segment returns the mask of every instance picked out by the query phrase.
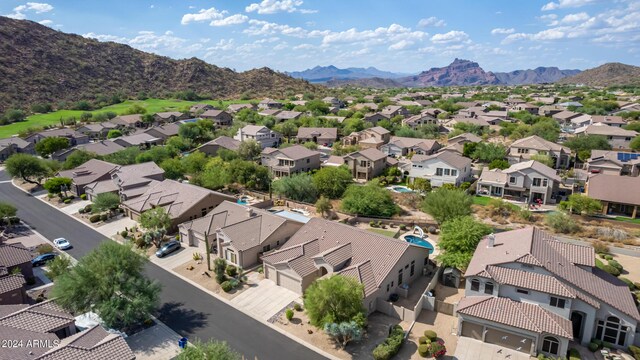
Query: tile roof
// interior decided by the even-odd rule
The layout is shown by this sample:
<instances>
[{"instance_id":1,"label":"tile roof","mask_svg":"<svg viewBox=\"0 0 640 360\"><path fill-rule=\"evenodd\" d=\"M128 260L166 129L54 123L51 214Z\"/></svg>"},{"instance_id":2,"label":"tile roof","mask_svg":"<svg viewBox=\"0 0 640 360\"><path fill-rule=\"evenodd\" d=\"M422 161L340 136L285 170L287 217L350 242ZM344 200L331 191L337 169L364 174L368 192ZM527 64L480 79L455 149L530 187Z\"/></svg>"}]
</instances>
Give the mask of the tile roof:
<instances>
[{"instance_id":1,"label":"tile roof","mask_svg":"<svg viewBox=\"0 0 640 360\"><path fill-rule=\"evenodd\" d=\"M599 174L594 174L589 176L586 188L586 193L588 197L600 200L625 204L640 205L640 177Z\"/></svg>"},{"instance_id":2,"label":"tile roof","mask_svg":"<svg viewBox=\"0 0 640 360\"><path fill-rule=\"evenodd\" d=\"M315 137L323 139L337 139L337 128L328 128L306 127L300 127L298 129L297 138L311 138Z\"/></svg>"},{"instance_id":3,"label":"tile roof","mask_svg":"<svg viewBox=\"0 0 640 360\"><path fill-rule=\"evenodd\" d=\"M485 296L480 296L476 297L465 297L459 300L457 313L470 316L537 333L547 333L571 339L573 336L571 321L542 308L539 305L515 301L508 298Z\"/></svg>"},{"instance_id":4,"label":"tile roof","mask_svg":"<svg viewBox=\"0 0 640 360\"><path fill-rule=\"evenodd\" d=\"M138 133L137 134L119 137L113 140L113 141L118 143L122 145L123 141L127 146L127 144L133 146L139 145L148 142L152 142L157 140L158 138L145 132Z\"/></svg>"},{"instance_id":5,"label":"tile roof","mask_svg":"<svg viewBox=\"0 0 640 360\"><path fill-rule=\"evenodd\" d=\"M576 129L575 134L584 133L588 135L618 136L625 137L634 137L638 135L637 131L628 130L621 128L613 126L609 126L603 123L596 123L582 128Z\"/></svg>"},{"instance_id":6,"label":"tile roof","mask_svg":"<svg viewBox=\"0 0 640 360\"><path fill-rule=\"evenodd\" d=\"M267 155L275 153L277 154L274 156L279 156L280 154L284 157L288 159L294 160L299 160L315 156L319 157L321 153L317 151L311 150L301 145L294 145L288 147L275 149L271 148L265 148L262 153Z\"/></svg>"},{"instance_id":7,"label":"tile roof","mask_svg":"<svg viewBox=\"0 0 640 360\"><path fill-rule=\"evenodd\" d=\"M375 161L383 159L387 157L388 156L379 150L374 148L368 148L363 150L362 150L346 155L347 157L351 157L355 156L360 155L372 161Z\"/></svg>"},{"instance_id":8,"label":"tile roof","mask_svg":"<svg viewBox=\"0 0 640 360\"><path fill-rule=\"evenodd\" d=\"M45 333L54 332L75 322L74 317L66 312L51 300L43 302L20 309L12 313L0 317L0 327L5 327L41 333Z\"/></svg>"},{"instance_id":9,"label":"tile roof","mask_svg":"<svg viewBox=\"0 0 640 360\"><path fill-rule=\"evenodd\" d=\"M30 250L24 247L23 243L16 243L12 244L0 244L0 266L8 268L25 263L30 262L32 257Z\"/></svg>"},{"instance_id":10,"label":"tile roof","mask_svg":"<svg viewBox=\"0 0 640 360\"><path fill-rule=\"evenodd\" d=\"M500 169L489 169L489 167L484 167L478 180L479 182L483 183L487 183L506 184L509 176Z\"/></svg>"},{"instance_id":11,"label":"tile roof","mask_svg":"<svg viewBox=\"0 0 640 360\"><path fill-rule=\"evenodd\" d=\"M37 358L37 360L57 360L80 359L103 360L132 360L136 357L122 336L118 334L114 334L107 332L101 325L97 325L89 329L81 332L62 340L60 346L54 348Z\"/></svg>"},{"instance_id":12,"label":"tile roof","mask_svg":"<svg viewBox=\"0 0 640 360\"><path fill-rule=\"evenodd\" d=\"M144 131L144 133L151 134L155 132L159 133L167 137L179 135L178 134L180 126L179 123L167 123L169 124L165 124L157 126L152 127Z\"/></svg>"},{"instance_id":13,"label":"tile roof","mask_svg":"<svg viewBox=\"0 0 640 360\"><path fill-rule=\"evenodd\" d=\"M106 155L111 154L124 149L124 147L110 140L102 141L92 143L84 144L76 146L76 149L94 153L98 155Z\"/></svg>"},{"instance_id":14,"label":"tile roof","mask_svg":"<svg viewBox=\"0 0 640 360\"><path fill-rule=\"evenodd\" d=\"M183 113L181 112L177 112L173 111L175 112L159 112L154 115L156 115L162 118L166 119L171 117L172 116L179 117L183 115Z\"/></svg>"},{"instance_id":15,"label":"tile roof","mask_svg":"<svg viewBox=\"0 0 640 360\"><path fill-rule=\"evenodd\" d=\"M434 149L439 147L440 145L437 140L429 139L412 138L392 136L388 144L394 144L402 148L416 147L426 151L430 151Z\"/></svg>"},{"instance_id":16,"label":"tile roof","mask_svg":"<svg viewBox=\"0 0 640 360\"><path fill-rule=\"evenodd\" d=\"M449 139L448 140L448 144L452 144L456 143L460 141L467 141L476 143L482 141L482 138L474 134L470 133L465 133L458 135Z\"/></svg>"},{"instance_id":17,"label":"tile roof","mask_svg":"<svg viewBox=\"0 0 640 360\"><path fill-rule=\"evenodd\" d=\"M274 116L278 119L285 119L283 120L289 119L293 119L298 117L303 114L301 113L303 112L293 111L281 111Z\"/></svg>"},{"instance_id":18,"label":"tile roof","mask_svg":"<svg viewBox=\"0 0 640 360\"><path fill-rule=\"evenodd\" d=\"M557 174L555 170L537 161L533 160L529 160L511 165L511 166L503 171L504 173L509 174L527 169L532 169L537 172L555 181L560 182L561 180Z\"/></svg>"},{"instance_id":19,"label":"tile roof","mask_svg":"<svg viewBox=\"0 0 640 360\"><path fill-rule=\"evenodd\" d=\"M219 146L229 150L237 151L239 148L241 141L225 136L221 136L208 142L200 146L198 149L207 145L219 145Z\"/></svg>"},{"instance_id":20,"label":"tile roof","mask_svg":"<svg viewBox=\"0 0 640 360\"><path fill-rule=\"evenodd\" d=\"M93 182L109 173L118 166L114 164L96 159L92 159L73 169L59 172L58 176L63 177L72 178L74 183L79 186L85 185Z\"/></svg>"},{"instance_id":21,"label":"tile roof","mask_svg":"<svg viewBox=\"0 0 640 360\"><path fill-rule=\"evenodd\" d=\"M122 123L128 125L132 125L136 123L137 122L141 122L142 120L142 115L138 114L135 114L131 115L121 115L114 118L110 120L112 122L117 124L118 123Z\"/></svg>"},{"instance_id":22,"label":"tile roof","mask_svg":"<svg viewBox=\"0 0 640 360\"><path fill-rule=\"evenodd\" d=\"M507 284L512 286L524 288L568 298L575 298L576 296L573 290L554 277L548 275L498 266L490 265L485 270L490 277L501 284Z\"/></svg>"},{"instance_id":23,"label":"tile roof","mask_svg":"<svg viewBox=\"0 0 640 360\"><path fill-rule=\"evenodd\" d=\"M368 130L376 133L380 135L382 135L390 133L390 131L384 128L379 126L375 126L367 129L365 129L365 131Z\"/></svg>"},{"instance_id":24,"label":"tile roof","mask_svg":"<svg viewBox=\"0 0 640 360\"><path fill-rule=\"evenodd\" d=\"M22 288L26 283L23 275L8 275L0 277L0 294L2 294L16 290Z\"/></svg>"},{"instance_id":25,"label":"tile roof","mask_svg":"<svg viewBox=\"0 0 640 360\"><path fill-rule=\"evenodd\" d=\"M591 116L593 124L594 123L599 123L612 124L623 125L627 123L621 116L615 116L607 115L603 116L599 115L593 115Z\"/></svg>"},{"instance_id":26,"label":"tile roof","mask_svg":"<svg viewBox=\"0 0 640 360\"><path fill-rule=\"evenodd\" d=\"M515 141L511 145L511 147L520 148L529 148L538 150L549 151L562 151L570 153L570 149L561 145L547 140L536 135L532 135Z\"/></svg>"},{"instance_id":27,"label":"tile roof","mask_svg":"<svg viewBox=\"0 0 640 360\"><path fill-rule=\"evenodd\" d=\"M9 146L14 145L18 148L24 148L30 145L31 143L21 138L17 137L12 137L10 138L0 139L0 148L4 148Z\"/></svg>"},{"instance_id":28,"label":"tile roof","mask_svg":"<svg viewBox=\"0 0 640 360\"><path fill-rule=\"evenodd\" d=\"M258 134L260 132L262 132L266 130L268 132L270 131L267 127L259 125L247 125L241 129L242 133L254 136Z\"/></svg>"},{"instance_id":29,"label":"tile roof","mask_svg":"<svg viewBox=\"0 0 640 360\"><path fill-rule=\"evenodd\" d=\"M454 152L444 151L446 152L441 152L431 155L415 155L411 158L411 162L414 163L430 161L430 160L437 159L442 161L457 169L462 169L465 167L470 166L472 162L471 159L465 157L458 154Z\"/></svg>"}]
</instances>

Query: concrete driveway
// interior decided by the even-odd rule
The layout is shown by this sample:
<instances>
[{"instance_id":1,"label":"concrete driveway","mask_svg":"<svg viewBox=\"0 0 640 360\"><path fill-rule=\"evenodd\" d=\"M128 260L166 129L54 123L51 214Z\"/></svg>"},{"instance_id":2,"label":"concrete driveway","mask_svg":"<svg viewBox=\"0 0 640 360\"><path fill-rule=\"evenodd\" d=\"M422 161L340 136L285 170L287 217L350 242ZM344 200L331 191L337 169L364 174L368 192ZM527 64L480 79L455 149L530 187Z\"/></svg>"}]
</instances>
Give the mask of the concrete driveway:
<instances>
[{"instance_id":1,"label":"concrete driveway","mask_svg":"<svg viewBox=\"0 0 640 360\"><path fill-rule=\"evenodd\" d=\"M84 200L69 205L61 208L60 210L68 214L73 214L78 213L79 209L82 208L86 207L87 205L91 204L91 201L85 200Z\"/></svg>"},{"instance_id":2,"label":"concrete driveway","mask_svg":"<svg viewBox=\"0 0 640 360\"><path fill-rule=\"evenodd\" d=\"M456 350L454 358L458 360L474 360L478 359L489 360L502 360L506 359L513 360L529 360L530 356L524 353L506 348L493 344L485 343L481 341L462 336L458 338Z\"/></svg>"},{"instance_id":3,"label":"concrete driveway","mask_svg":"<svg viewBox=\"0 0 640 360\"><path fill-rule=\"evenodd\" d=\"M183 247L176 251L161 258L159 258L154 254L150 256L150 261L158 265L167 270L171 270L179 266L184 264L193 259L193 252L199 252L202 256L206 256L204 250L197 247L185 247L183 244Z\"/></svg>"},{"instance_id":4,"label":"concrete driveway","mask_svg":"<svg viewBox=\"0 0 640 360\"><path fill-rule=\"evenodd\" d=\"M300 295L282 287L278 286L272 281L267 279L263 279L254 286L247 289L232 299L231 302L234 306L244 312L249 313L263 320L268 320L292 302L296 300L301 303Z\"/></svg>"},{"instance_id":5,"label":"concrete driveway","mask_svg":"<svg viewBox=\"0 0 640 360\"><path fill-rule=\"evenodd\" d=\"M125 339L127 343L133 352L137 360L167 360L175 358L181 351L177 344L181 336L156 319L157 324L151 327L133 335Z\"/></svg>"},{"instance_id":6,"label":"concrete driveway","mask_svg":"<svg viewBox=\"0 0 640 360\"><path fill-rule=\"evenodd\" d=\"M117 233L122 231L126 228L131 228L138 225L138 223L130 218L125 216L121 216L118 220L113 220L95 229L97 231L105 236L110 238Z\"/></svg>"}]
</instances>

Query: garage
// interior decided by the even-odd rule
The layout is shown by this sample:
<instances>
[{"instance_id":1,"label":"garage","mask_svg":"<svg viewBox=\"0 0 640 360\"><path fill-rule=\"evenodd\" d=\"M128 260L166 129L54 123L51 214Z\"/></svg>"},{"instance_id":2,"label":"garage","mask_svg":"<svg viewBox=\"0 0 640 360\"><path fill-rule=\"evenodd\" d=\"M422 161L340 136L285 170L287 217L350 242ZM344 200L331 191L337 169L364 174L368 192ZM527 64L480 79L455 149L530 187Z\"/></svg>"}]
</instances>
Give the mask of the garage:
<instances>
[{"instance_id":1,"label":"garage","mask_svg":"<svg viewBox=\"0 0 640 360\"><path fill-rule=\"evenodd\" d=\"M482 340L483 326L483 325L464 321L462 324L461 336L463 336L479 340Z\"/></svg>"},{"instance_id":2,"label":"garage","mask_svg":"<svg viewBox=\"0 0 640 360\"><path fill-rule=\"evenodd\" d=\"M498 345L507 348L528 354L531 353L532 344L532 340L531 338L507 332L493 328L487 328L485 336L485 342Z\"/></svg>"},{"instance_id":3,"label":"garage","mask_svg":"<svg viewBox=\"0 0 640 360\"><path fill-rule=\"evenodd\" d=\"M301 293L301 285L300 281L291 277L285 275L281 272L277 272L277 285L281 286L292 291L296 293Z\"/></svg>"}]
</instances>

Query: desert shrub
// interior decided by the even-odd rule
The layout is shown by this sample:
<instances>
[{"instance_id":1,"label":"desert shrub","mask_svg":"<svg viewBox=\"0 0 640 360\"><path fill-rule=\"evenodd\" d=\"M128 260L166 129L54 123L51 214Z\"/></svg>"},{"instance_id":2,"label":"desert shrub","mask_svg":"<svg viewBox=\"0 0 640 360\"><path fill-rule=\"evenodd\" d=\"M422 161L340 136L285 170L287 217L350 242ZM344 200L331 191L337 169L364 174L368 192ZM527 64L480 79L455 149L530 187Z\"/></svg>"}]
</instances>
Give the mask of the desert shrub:
<instances>
[{"instance_id":1,"label":"desert shrub","mask_svg":"<svg viewBox=\"0 0 640 360\"><path fill-rule=\"evenodd\" d=\"M616 268L614 266L608 265L604 265L603 268L604 271L616 277L620 275L620 271Z\"/></svg>"},{"instance_id":2,"label":"desert shrub","mask_svg":"<svg viewBox=\"0 0 640 360\"><path fill-rule=\"evenodd\" d=\"M606 227L599 227L597 230L597 235L602 238L609 239L615 241L623 241L629 238L629 234L625 231L621 229Z\"/></svg>"},{"instance_id":3,"label":"desert shrub","mask_svg":"<svg viewBox=\"0 0 640 360\"><path fill-rule=\"evenodd\" d=\"M618 261L614 260L610 260L609 259L608 264L614 267L620 272L624 271L623 270L623 267Z\"/></svg>"},{"instance_id":4,"label":"desert shrub","mask_svg":"<svg viewBox=\"0 0 640 360\"><path fill-rule=\"evenodd\" d=\"M290 321L292 320L294 315L294 311L292 309L288 308L287 308L285 312L286 317L288 321Z\"/></svg>"},{"instance_id":5,"label":"desert shrub","mask_svg":"<svg viewBox=\"0 0 640 360\"><path fill-rule=\"evenodd\" d=\"M640 360L640 347L634 346L635 345L630 345L628 349L631 354L633 355L634 359L639 360Z\"/></svg>"},{"instance_id":6,"label":"desert shrub","mask_svg":"<svg viewBox=\"0 0 640 360\"><path fill-rule=\"evenodd\" d=\"M436 234L437 232L437 230L435 226L429 226L428 229L427 229L430 234Z\"/></svg>"},{"instance_id":7,"label":"desert shrub","mask_svg":"<svg viewBox=\"0 0 640 360\"><path fill-rule=\"evenodd\" d=\"M230 292L233 288L233 286L230 281L223 281L220 285L223 291L228 292Z\"/></svg>"},{"instance_id":8,"label":"desert shrub","mask_svg":"<svg viewBox=\"0 0 640 360\"><path fill-rule=\"evenodd\" d=\"M612 255L606 254L604 257L605 260L609 261L613 260L613 256Z\"/></svg>"},{"instance_id":9,"label":"desert shrub","mask_svg":"<svg viewBox=\"0 0 640 360\"><path fill-rule=\"evenodd\" d=\"M230 265L226 267L226 274L231 277L235 277L237 275L238 271L237 267L233 266L234 265Z\"/></svg>"},{"instance_id":10,"label":"desert shrub","mask_svg":"<svg viewBox=\"0 0 640 360\"><path fill-rule=\"evenodd\" d=\"M619 280L623 281L628 286L631 291L634 291L636 289L636 285L630 280L628 278L620 277L619 276Z\"/></svg>"},{"instance_id":11,"label":"desert shrub","mask_svg":"<svg viewBox=\"0 0 640 360\"><path fill-rule=\"evenodd\" d=\"M87 195L85 194L81 194L80 196L81 200L85 200L87 199Z\"/></svg>"},{"instance_id":12,"label":"desert shrub","mask_svg":"<svg viewBox=\"0 0 640 360\"><path fill-rule=\"evenodd\" d=\"M78 213L82 214L85 213L84 208L80 208L78 211Z\"/></svg>"},{"instance_id":13,"label":"desert shrub","mask_svg":"<svg viewBox=\"0 0 640 360\"><path fill-rule=\"evenodd\" d=\"M388 360L397 354L404 340L404 331L400 325L396 325L392 330L390 335L386 338L384 342L380 344L374 349L372 354L375 360Z\"/></svg>"},{"instance_id":14,"label":"desert shrub","mask_svg":"<svg viewBox=\"0 0 640 360\"><path fill-rule=\"evenodd\" d=\"M128 232L127 230L123 230L120 234L123 238L126 238L128 236Z\"/></svg>"},{"instance_id":15,"label":"desert shrub","mask_svg":"<svg viewBox=\"0 0 640 360\"><path fill-rule=\"evenodd\" d=\"M352 319L352 321L356 323L361 329L365 329L366 328L368 324L368 320L366 315L364 313L360 312L359 311Z\"/></svg>"},{"instance_id":16,"label":"desert shrub","mask_svg":"<svg viewBox=\"0 0 640 360\"><path fill-rule=\"evenodd\" d=\"M429 356L429 345L425 343L421 344L420 344L418 348L418 354L422 357L427 358L425 357Z\"/></svg>"},{"instance_id":17,"label":"desert shrub","mask_svg":"<svg viewBox=\"0 0 640 360\"><path fill-rule=\"evenodd\" d=\"M406 229L406 225L404 224L400 224L399 227L399 229L404 231Z\"/></svg>"},{"instance_id":18,"label":"desert shrub","mask_svg":"<svg viewBox=\"0 0 640 360\"><path fill-rule=\"evenodd\" d=\"M90 203L89 205L85 206L84 210L86 213L90 213L92 211L92 207Z\"/></svg>"},{"instance_id":19,"label":"desert shrub","mask_svg":"<svg viewBox=\"0 0 640 360\"><path fill-rule=\"evenodd\" d=\"M294 305L294 309L299 312L300 311L304 310L303 309L302 307L299 303L295 303Z\"/></svg>"},{"instance_id":20,"label":"desert shrub","mask_svg":"<svg viewBox=\"0 0 640 360\"><path fill-rule=\"evenodd\" d=\"M427 330L424 332L424 336L430 340L433 341L437 340L437 334L435 331L431 330Z\"/></svg>"},{"instance_id":21,"label":"desert shrub","mask_svg":"<svg viewBox=\"0 0 640 360\"><path fill-rule=\"evenodd\" d=\"M370 221L369 223L370 227L375 227L377 226L375 222L374 221Z\"/></svg>"},{"instance_id":22,"label":"desert shrub","mask_svg":"<svg viewBox=\"0 0 640 360\"><path fill-rule=\"evenodd\" d=\"M202 260L203 259L202 255L198 252L194 252L192 255L193 260L198 261Z\"/></svg>"},{"instance_id":23,"label":"desert shrub","mask_svg":"<svg viewBox=\"0 0 640 360\"><path fill-rule=\"evenodd\" d=\"M100 216L99 214L95 214L93 215L89 218L89 221L92 223L96 223L96 222L100 221Z\"/></svg>"},{"instance_id":24,"label":"desert shrub","mask_svg":"<svg viewBox=\"0 0 640 360\"><path fill-rule=\"evenodd\" d=\"M531 222L534 218L533 214L530 210L526 209L519 209L519 210L517 214L519 218L525 221Z\"/></svg>"},{"instance_id":25,"label":"desert shrub","mask_svg":"<svg viewBox=\"0 0 640 360\"><path fill-rule=\"evenodd\" d=\"M419 345L424 344L426 344L431 341L426 337L424 336L421 337L419 337L418 342Z\"/></svg>"},{"instance_id":26,"label":"desert shrub","mask_svg":"<svg viewBox=\"0 0 640 360\"><path fill-rule=\"evenodd\" d=\"M580 230L580 226L568 215L564 213L558 212L560 213L553 213L546 216L545 221L546 225L550 226L555 232L567 234L574 233Z\"/></svg>"},{"instance_id":27,"label":"desert shrub","mask_svg":"<svg viewBox=\"0 0 640 360\"><path fill-rule=\"evenodd\" d=\"M36 249L39 254L44 254L53 252L54 250L53 246L49 244L42 244L37 246L37 249Z\"/></svg>"},{"instance_id":28,"label":"desert shrub","mask_svg":"<svg viewBox=\"0 0 640 360\"><path fill-rule=\"evenodd\" d=\"M574 348L573 348L569 350L569 360L580 360L581 358L580 354L578 350Z\"/></svg>"},{"instance_id":29,"label":"desert shrub","mask_svg":"<svg viewBox=\"0 0 640 360\"><path fill-rule=\"evenodd\" d=\"M139 248L144 248L147 246L147 242L146 241L142 236L139 236L134 238L134 244Z\"/></svg>"},{"instance_id":30,"label":"desert shrub","mask_svg":"<svg viewBox=\"0 0 640 360\"><path fill-rule=\"evenodd\" d=\"M595 252L602 255L602 254L606 255L609 251L609 248L607 244L601 241L595 241L597 242L593 242L592 245L594 249Z\"/></svg>"},{"instance_id":31,"label":"desert shrub","mask_svg":"<svg viewBox=\"0 0 640 360\"><path fill-rule=\"evenodd\" d=\"M102 221L106 221L108 218L108 214L104 213L106 214L101 214L100 216L100 220Z\"/></svg>"},{"instance_id":32,"label":"desert shrub","mask_svg":"<svg viewBox=\"0 0 640 360\"><path fill-rule=\"evenodd\" d=\"M70 204L72 200L68 198L62 201L64 202L62 203L66 204Z\"/></svg>"}]
</instances>

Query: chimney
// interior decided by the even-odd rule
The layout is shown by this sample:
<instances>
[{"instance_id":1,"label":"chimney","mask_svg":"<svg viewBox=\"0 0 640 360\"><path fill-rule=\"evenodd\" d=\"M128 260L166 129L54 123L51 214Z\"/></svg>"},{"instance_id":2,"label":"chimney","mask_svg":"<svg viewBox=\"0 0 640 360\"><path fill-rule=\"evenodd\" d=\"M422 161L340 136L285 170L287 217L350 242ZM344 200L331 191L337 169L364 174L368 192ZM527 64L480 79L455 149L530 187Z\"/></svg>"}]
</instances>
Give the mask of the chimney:
<instances>
[{"instance_id":1,"label":"chimney","mask_svg":"<svg viewBox=\"0 0 640 360\"><path fill-rule=\"evenodd\" d=\"M493 248L495 243L495 235L492 233L488 235L487 240L488 240L487 244L487 248Z\"/></svg>"},{"instance_id":2,"label":"chimney","mask_svg":"<svg viewBox=\"0 0 640 360\"><path fill-rule=\"evenodd\" d=\"M247 207L246 211L247 213L247 217L249 217L249 218L253 216L253 212L252 208L248 207Z\"/></svg>"}]
</instances>

